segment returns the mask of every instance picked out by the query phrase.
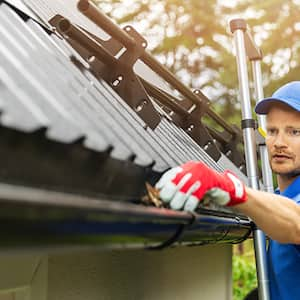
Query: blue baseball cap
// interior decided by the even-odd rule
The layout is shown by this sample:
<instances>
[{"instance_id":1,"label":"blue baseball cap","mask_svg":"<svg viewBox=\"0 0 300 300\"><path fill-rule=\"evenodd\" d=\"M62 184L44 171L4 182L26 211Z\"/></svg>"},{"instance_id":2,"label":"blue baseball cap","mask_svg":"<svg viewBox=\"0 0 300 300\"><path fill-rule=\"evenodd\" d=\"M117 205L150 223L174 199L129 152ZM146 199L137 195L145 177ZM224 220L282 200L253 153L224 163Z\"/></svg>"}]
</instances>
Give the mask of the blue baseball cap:
<instances>
[{"instance_id":1,"label":"blue baseball cap","mask_svg":"<svg viewBox=\"0 0 300 300\"><path fill-rule=\"evenodd\" d=\"M268 114L269 111L272 105L273 104L278 103L282 103L286 104L292 108L293 109L300 112L300 81L294 81L284 85L277 90L273 93L272 97L266 98L261 100L256 104L255 108L255 112L258 114Z\"/></svg>"}]
</instances>

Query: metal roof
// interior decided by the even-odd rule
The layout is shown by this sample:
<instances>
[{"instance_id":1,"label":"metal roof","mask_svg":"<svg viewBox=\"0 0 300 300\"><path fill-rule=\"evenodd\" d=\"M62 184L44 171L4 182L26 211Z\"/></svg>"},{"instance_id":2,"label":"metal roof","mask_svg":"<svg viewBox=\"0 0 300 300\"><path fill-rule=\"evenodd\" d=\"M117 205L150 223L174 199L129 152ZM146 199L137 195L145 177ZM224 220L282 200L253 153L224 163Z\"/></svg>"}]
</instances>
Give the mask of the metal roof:
<instances>
[{"instance_id":1,"label":"metal roof","mask_svg":"<svg viewBox=\"0 0 300 300\"><path fill-rule=\"evenodd\" d=\"M201 160L220 172L228 168L234 170L246 182L246 177L232 161L222 151L216 160L203 145L199 145L189 134L174 121L153 94L148 97L160 120L156 126L151 128L108 82L94 73L85 59L59 34L47 29L49 19L58 14L65 16L90 32L103 38L103 31L76 10L76 1L27 1L7 1L22 10L21 14L2 1L0 5L0 104L1 115L0 119L2 169L0 173L0 180L4 191L9 187L23 187L33 195L41 189L45 189L55 198L51 193L66 193L64 198L71 194L120 202L137 203L145 191L144 181L154 183L165 170L190 160ZM142 67L143 78L147 80L155 78L153 86L172 96L167 83L150 73L148 67ZM209 210L220 216L228 215L230 219L235 220L235 214L224 208L210 207ZM19 3L26 4L37 17L27 15ZM217 241L225 231L230 231L225 225L213 240ZM238 239L248 234L249 229L246 225ZM8 198L21 200L19 194L12 193ZM7 199L7 194L2 194L0 189L0 198ZM236 227L240 227L240 222L233 221ZM184 215L189 221L191 216L177 212ZM35 20L42 20L46 27Z\"/></svg>"}]
</instances>

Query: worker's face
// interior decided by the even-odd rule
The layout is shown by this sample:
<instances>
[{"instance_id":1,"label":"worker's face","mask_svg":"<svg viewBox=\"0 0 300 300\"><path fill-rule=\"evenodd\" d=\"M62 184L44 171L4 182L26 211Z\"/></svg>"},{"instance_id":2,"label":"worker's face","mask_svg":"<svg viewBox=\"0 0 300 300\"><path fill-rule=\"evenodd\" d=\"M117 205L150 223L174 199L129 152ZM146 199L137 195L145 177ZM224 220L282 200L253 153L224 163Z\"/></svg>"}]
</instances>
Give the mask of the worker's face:
<instances>
[{"instance_id":1,"label":"worker's face","mask_svg":"<svg viewBox=\"0 0 300 300\"><path fill-rule=\"evenodd\" d=\"M296 176L300 174L300 113L283 104L274 104L270 110L266 118L267 124L267 129L266 144L268 149L270 164L273 171L280 176Z\"/></svg>"}]
</instances>

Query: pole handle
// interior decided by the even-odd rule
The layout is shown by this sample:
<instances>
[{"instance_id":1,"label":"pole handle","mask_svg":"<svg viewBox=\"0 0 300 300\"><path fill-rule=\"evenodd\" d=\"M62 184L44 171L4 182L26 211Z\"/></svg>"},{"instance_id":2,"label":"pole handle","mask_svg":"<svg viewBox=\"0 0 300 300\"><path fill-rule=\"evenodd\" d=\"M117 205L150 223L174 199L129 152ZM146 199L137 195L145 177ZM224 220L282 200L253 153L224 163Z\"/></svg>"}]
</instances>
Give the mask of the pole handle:
<instances>
[{"instance_id":1,"label":"pole handle","mask_svg":"<svg viewBox=\"0 0 300 300\"><path fill-rule=\"evenodd\" d=\"M246 53L250 61L261 60L262 60L262 53L260 48L256 44L248 30L247 22L243 19L239 18L238 19L234 19L230 21L230 29L233 34L238 30L242 30L244 33L244 38Z\"/></svg>"},{"instance_id":2,"label":"pole handle","mask_svg":"<svg viewBox=\"0 0 300 300\"><path fill-rule=\"evenodd\" d=\"M247 29L247 25L245 20L240 18L236 19L232 19L229 24L230 25L230 29L233 34L237 30L241 30L245 32Z\"/></svg>"}]
</instances>

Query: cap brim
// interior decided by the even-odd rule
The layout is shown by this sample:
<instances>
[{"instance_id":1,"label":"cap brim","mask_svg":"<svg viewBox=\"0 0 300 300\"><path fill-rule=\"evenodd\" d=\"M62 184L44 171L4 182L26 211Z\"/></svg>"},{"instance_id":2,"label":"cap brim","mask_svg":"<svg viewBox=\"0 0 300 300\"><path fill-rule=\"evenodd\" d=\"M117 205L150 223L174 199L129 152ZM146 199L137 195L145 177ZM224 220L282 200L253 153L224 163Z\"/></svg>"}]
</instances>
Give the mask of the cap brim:
<instances>
[{"instance_id":1,"label":"cap brim","mask_svg":"<svg viewBox=\"0 0 300 300\"><path fill-rule=\"evenodd\" d=\"M290 100L288 102L285 100L280 99L271 97L270 98L266 98L258 102L255 107L255 112L258 114L268 114L269 111L272 105L276 103L281 103L286 105L290 107L295 110L300 111L300 107L298 103L292 104Z\"/></svg>"}]
</instances>

